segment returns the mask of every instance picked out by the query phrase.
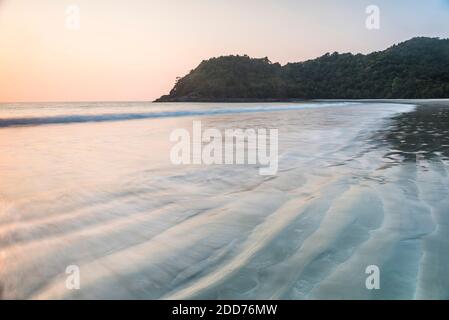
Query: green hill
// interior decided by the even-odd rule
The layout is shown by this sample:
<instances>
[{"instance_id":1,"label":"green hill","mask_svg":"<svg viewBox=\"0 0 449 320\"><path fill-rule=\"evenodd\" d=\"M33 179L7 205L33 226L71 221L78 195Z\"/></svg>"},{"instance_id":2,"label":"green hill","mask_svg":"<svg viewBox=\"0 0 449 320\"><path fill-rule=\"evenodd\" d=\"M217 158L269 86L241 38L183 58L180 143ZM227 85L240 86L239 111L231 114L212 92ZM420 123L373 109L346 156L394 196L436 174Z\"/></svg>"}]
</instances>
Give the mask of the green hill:
<instances>
[{"instance_id":1,"label":"green hill","mask_svg":"<svg viewBox=\"0 0 449 320\"><path fill-rule=\"evenodd\" d=\"M271 63L268 58L254 59L247 56L225 56L206 60L184 77L178 79L170 94L161 97L156 101L238 101L304 99L325 99L424 98L449 98L449 39L444 39L419 37L393 46L383 51L375 52L367 55L346 53L342 54L336 53L326 54L316 59L298 63L289 63L283 66L277 63Z\"/></svg>"}]
</instances>

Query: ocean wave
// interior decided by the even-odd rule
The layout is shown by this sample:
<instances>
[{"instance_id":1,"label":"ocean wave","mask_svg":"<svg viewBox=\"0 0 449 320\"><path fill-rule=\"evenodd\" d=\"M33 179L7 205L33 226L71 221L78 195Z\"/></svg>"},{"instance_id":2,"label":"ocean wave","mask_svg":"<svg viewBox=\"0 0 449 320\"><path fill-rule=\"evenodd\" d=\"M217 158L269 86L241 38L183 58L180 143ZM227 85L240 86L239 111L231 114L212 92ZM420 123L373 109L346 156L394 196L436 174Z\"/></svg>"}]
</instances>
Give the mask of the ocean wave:
<instances>
[{"instance_id":1,"label":"ocean wave","mask_svg":"<svg viewBox=\"0 0 449 320\"><path fill-rule=\"evenodd\" d=\"M145 119L158 118L183 117L198 116L232 114L245 113L270 112L282 111L299 110L309 108L338 107L351 105L356 103L316 103L312 104L308 104L281 106L264 106L236 108L216 108L210 109L188 110L164 111L159 112L125 113L91 114L79 114L63 115L40 117L32 117L0 118L0 128L19 126L30 126L56 124L67 124L93 122L102 122L121 121Z\"/></svg>"}]
</instances>

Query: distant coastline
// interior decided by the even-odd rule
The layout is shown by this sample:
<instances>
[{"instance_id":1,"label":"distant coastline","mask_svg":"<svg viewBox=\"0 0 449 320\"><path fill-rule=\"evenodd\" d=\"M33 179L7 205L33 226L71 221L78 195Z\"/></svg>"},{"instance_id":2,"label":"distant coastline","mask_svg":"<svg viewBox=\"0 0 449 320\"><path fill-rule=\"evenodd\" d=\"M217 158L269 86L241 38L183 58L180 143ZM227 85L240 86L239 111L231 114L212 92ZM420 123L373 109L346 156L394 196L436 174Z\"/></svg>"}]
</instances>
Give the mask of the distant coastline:
<instances>
[{"instance_id":1,"label":"distant coastline","mask_svg":"<svg viewBox=\"0 0 449 320\"><path fill-rule=\"evenodd\" d=\"M254 59L247 56L224 56L203 61L197 67L184 77L177 78L176 83L170 93L159 98L154 102L294 102L321 99L430 99L449 98L449 39L418 37L393 46L384 50L365 55L348 53L328 53L315 59L297 63L289 63L283 66L278 63L273 63L267 58Z\"/></svg>"},{"instance_id":2,"label":"distant coastline","mask_svg":"<svg viewBox=\"0 0 449 320\"><path fill-rule=\"evenodd\" d=\"M256 102L263 103L268 103L273 102L271 103L294 102L301 102L310 101L314 99L285 98L203 98L187 97L173 98L169 97L163 98L164 96L152 102L187 102L210 103L258 103Z\"/></svg>"}]
</instances>

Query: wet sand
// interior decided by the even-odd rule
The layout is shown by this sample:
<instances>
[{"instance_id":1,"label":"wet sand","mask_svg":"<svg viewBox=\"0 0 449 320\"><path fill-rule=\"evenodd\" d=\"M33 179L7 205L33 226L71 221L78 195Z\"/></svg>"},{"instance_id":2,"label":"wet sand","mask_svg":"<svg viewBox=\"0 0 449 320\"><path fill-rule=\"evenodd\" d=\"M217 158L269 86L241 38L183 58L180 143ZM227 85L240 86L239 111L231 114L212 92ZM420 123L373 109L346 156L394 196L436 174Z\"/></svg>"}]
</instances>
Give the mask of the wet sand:
<instances>
[{"instance_id":1,"label":"wet sand","mask_svg":"<svg viewBox=\"0 0 449 320\"><path fill-rule=\"evenodd\" d=\"M258 105L231 105L230 109L259 108L257 112L231 112L216 114L206 111L222 108L224 104L174 104L167 107L172 112L182 112L181 117L171 115L155 118L125 119L124 114L148 114L148 105L117 106L101 105L89 109L89 117L104 117L105 112L119 114L117 121L29 123L25 126L10 125L0 128L0 291L5 299L247 299L448 299L449 233L449 101L379 101L330 105L307 103L295 105L284 104L281 111L265 110ZM173 128L191 128L193 120L202 120L203 127L226 128L279 128L279 173L272 177L259 176L257 165L175 166L169 162L170 143L168 137ZM85 115L86 105L50 106L44 111L45 117ZM0 118L28 119L35 106L0 107ZM81 273L81 290L67 290L65 269L68 265L79 265ZM365 268L376 264L380 270L381 290L367 290ZM153 103L151 112L160 112L158 105Z\"/></svg>"}]
</instances>

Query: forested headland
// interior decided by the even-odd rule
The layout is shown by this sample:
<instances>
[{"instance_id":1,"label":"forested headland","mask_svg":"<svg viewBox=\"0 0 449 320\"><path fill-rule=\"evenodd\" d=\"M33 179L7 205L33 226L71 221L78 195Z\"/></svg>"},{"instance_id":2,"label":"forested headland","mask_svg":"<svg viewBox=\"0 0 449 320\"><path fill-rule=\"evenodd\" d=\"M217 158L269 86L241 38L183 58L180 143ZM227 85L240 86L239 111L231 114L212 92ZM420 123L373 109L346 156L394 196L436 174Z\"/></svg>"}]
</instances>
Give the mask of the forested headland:
<instances>
[{"instance_id":1,"label":"forested headland","mask_svg":"<svg viewBox=\"0 0 449 320\"><path fill-rule=\"evenodd\" d=\"M393 46L385 50L368 54L336 53L328 53L316 59L283 65L273 63L267 58L251 58L246 55L235 55L218 57L203 61L193 70L185 76L178 78L171 92L155 101L161 102L176 101L279 101L293 99L378 99L449 98L449 39L417 37Z\"/></svg>"}]
</instances>

